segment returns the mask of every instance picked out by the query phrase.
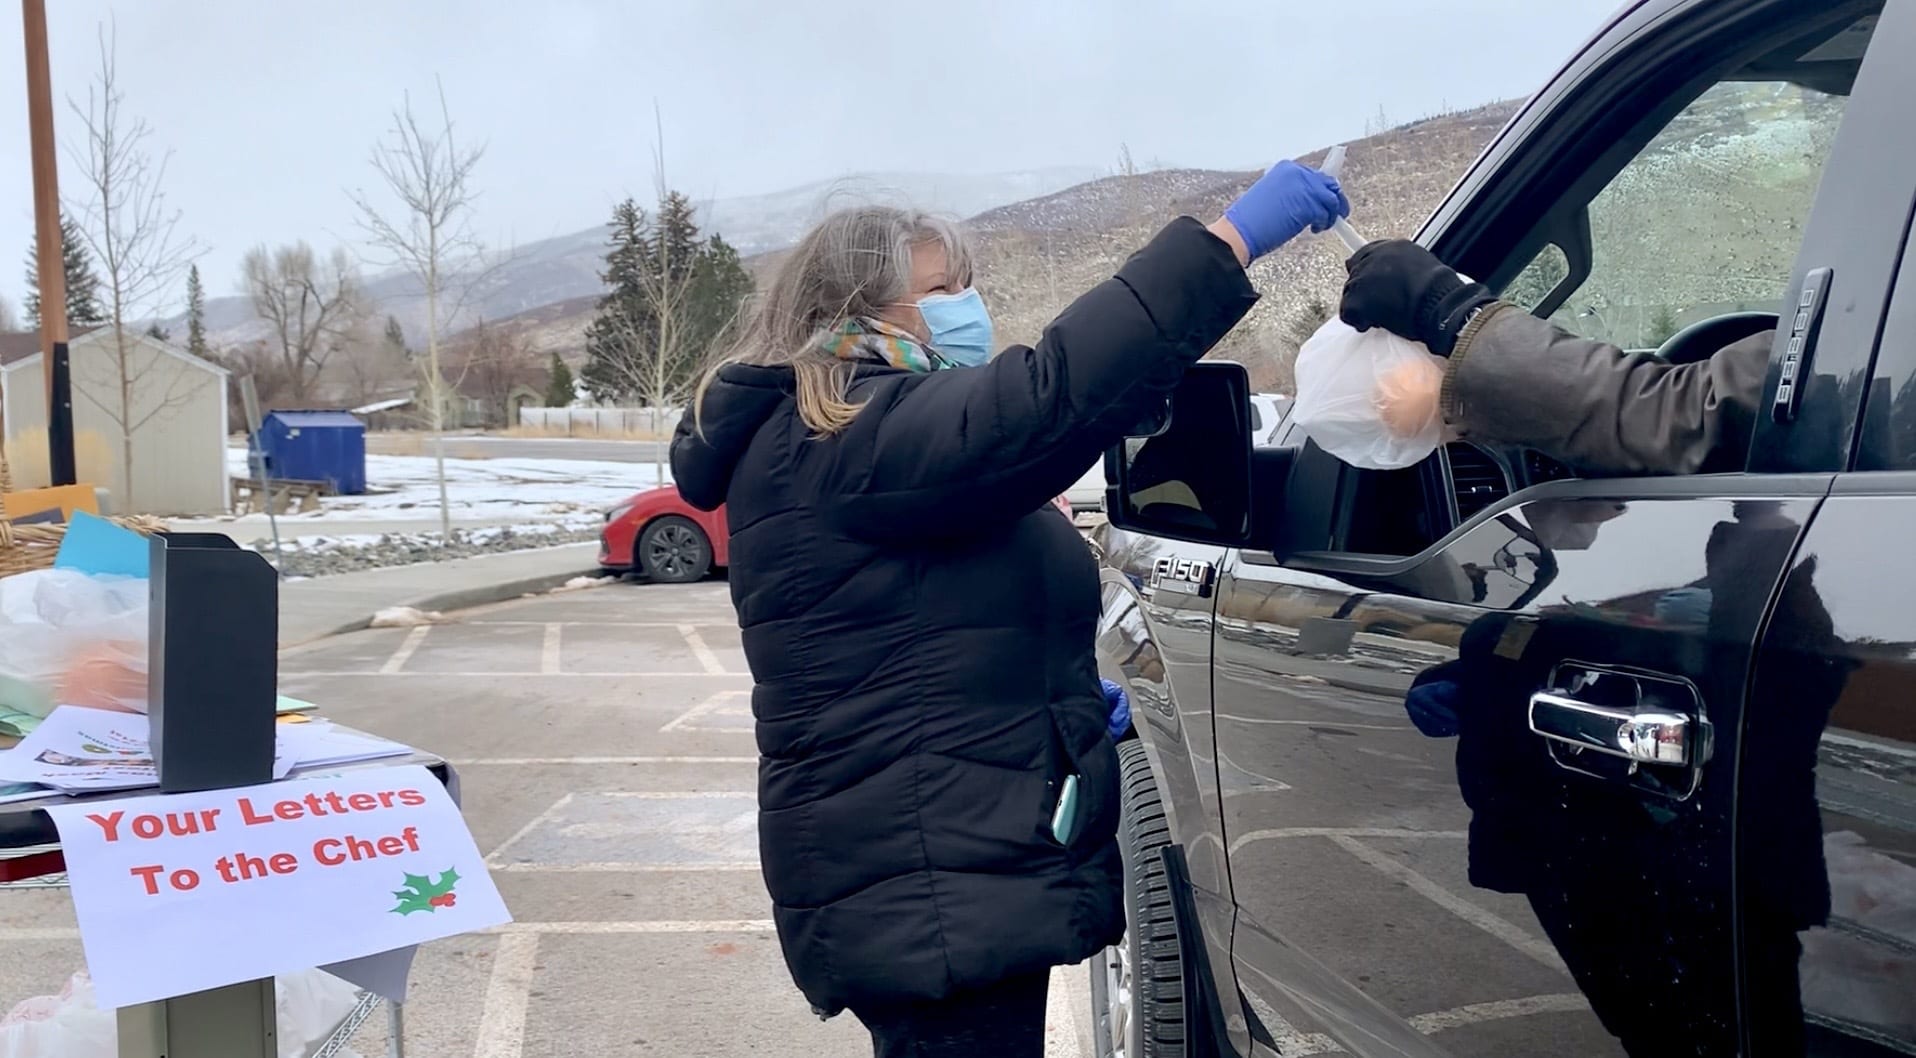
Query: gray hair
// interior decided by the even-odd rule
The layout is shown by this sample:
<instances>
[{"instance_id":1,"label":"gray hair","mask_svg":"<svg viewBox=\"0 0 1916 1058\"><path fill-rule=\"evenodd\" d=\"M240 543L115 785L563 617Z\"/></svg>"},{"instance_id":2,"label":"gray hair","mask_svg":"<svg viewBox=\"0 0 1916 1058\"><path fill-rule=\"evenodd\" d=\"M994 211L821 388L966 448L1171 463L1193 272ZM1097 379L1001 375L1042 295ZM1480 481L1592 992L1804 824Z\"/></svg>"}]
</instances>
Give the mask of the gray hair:
<instances>
[{"instance_id":1,"label":"gray hair","mask_svg":"<svg viewBox=\"0 0 1916 1058\"><path fill-rule=\"evenodd\" d=\"M909 296L913 248L936 243L944 249L952 278L969 281L973 262L962 232L953 223L920 211L884 206L865 206L835 211L807 233L780 263L770 283L747 313L737 339L703 375L694 399L695 423L706 391L719 369L732 362L794 368L799 416L816 435L832 435L846 428L858 409L846 399L853 366L819 347L820 339L853 318L872 317Z\"/></svg>"}]
</instances>

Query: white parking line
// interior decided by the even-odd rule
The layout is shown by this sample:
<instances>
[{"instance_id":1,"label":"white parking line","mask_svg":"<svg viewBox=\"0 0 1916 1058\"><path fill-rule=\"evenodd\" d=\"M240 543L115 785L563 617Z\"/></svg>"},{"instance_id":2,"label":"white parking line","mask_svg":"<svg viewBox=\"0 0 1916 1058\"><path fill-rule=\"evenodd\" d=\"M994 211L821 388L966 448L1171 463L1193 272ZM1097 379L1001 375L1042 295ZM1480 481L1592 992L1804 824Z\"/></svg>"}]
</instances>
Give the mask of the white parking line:
<instances>
[{"instance_id":1,"label":"white parking line","mask_svg":"<svg viewBox=\"0 0 1916 1058\"><path fill-rule=\"evenodd\" d=\"M485 992L482 1016L476 1033L475 1058L520 1058L523 1052L527 1010L535 971L539 937L537 932L508 933L501 937Z\"/></svg>"},{"instance_id":2,"label":"white parking line","mask_svg":"<svg viewBox=\"0 0 1916 1058\"><path fill-rule=\"evenodd\" d=\"M303 670L282 672L288 678L346 678L388 676L421 676L442 679L473 679L488 680L504 678L586 678L590 679L639 678L717 678L750 679L743 673L700 671L565 672L521 671L414 672L393 670L389 667L378 670ZM402 665L405 659L395 657Z\"/></svg>"},{"instance_id":3,"label":"white parking line","mask_svg":"<svg viewBox=\"0 0 1916 1058\"><path fill-rule=\"evenodd\" d=\"M1567 974L1567 968L1553 945L1537 938L1513 923L1466 900L1406 865L1351 837L1338 835L1330 839L1366 864L1395 879L1447 910L1537 961Z\"/></svg>"},{"instance_id":4,"label":"white parking line","mask_svg":"<svg viewBox=\"0 0 1916 1058\"><path fill-rule=\"evenodd\" d=\"M759 871L762 866L756 862L679 864L673 865L643 864L623 862L586 862L558 864L520 863L490 865L489 870L494 873L561 874L629 873L634 874L689 873L704 871L725 872Z\"/></svg>"},{"instance_id":5,"label":"white parking line","mask_svg":"<svg viewBox=\"0 0 1916 1058\"><path fill-rule=\"evenodd\" d=\"M1480 1023L1548 1013L1571 1013L1589 1009L1587 1000L1580 994L1560 993L1478 1003L1411 1016L1407 1019L1410 1026L1419 1033L1427 1035ZM1343 1053L1345 1049L1328 1034L1315 1032L1305 1033L1276 1012L1254 991L1246 990L1243 995L1278 1045L1276 1052L1254 1043L1253 1053L1262 1056L1276 1054L1284 1058Z\"/></svg>"},{"instance_id":6,"label":"white parking line","mask_svg":"<svg viewBox=\"0 0 1916 1058\"><path fill-rule=\"evenodd\" d=\"M694 655L709 674L724 674L726 670L717 657L704 641L694 625L688 624L680 624L677 629Z\"/></svg>"},{"instance_id":7,"label":"white parking line","mask_svg":"<svg viewBox=\"0 0 1916 1058\"><path fill-rule=\"evenodd\" d=\"M579 935L726 933L771 933L776 929L772 920L652 920L648 921L574 921L514 922L480 931L485 934L534 934ZM0 927L0 942L23 942L76 941L80 939L79 929L72 927Z\"/></svg>"},{"instance_id":8,"label":"white parking line","mask_svg":"<svg viewBox=\"0 0 1916 1058\"><path fill-rule=\"evenodd\" d=\"M603 757L543 757L454 759L448 762L456 767L485 766L605 765L681 765L724 764L736 765L760 763L757 756L639 756L621 757L607 756Z\"/></svg>"},{"instance_id":9,"label":"white parking line","mask_svg":"<svg viewBox=\"0 0 1916 1058\"><path fill-rule=\"evenodd\" d=\"M486 931L500 933L528 933L566 935L743 933L774 933L775 926L772 920L655 920L651 921L583 921L511 923Z\"/></svg>"},{"instance_id":10,"label":"white parking line","mask_svg":"<svg viewBox=\"0 0 1916 1058\"><path fill-rule=\"evenodd\" d=\"M1376 838L1393 839L1439 839L1462 840L1468 837L1467 831L1434 830L1430 831L1400 828L1326 827L1293 827L1252 831L1238 837L1231 842L1228 851L1233 854L1258 841L1314 837Z\"/></svg>"},{"instance_id":11,"label":"white parking line","mask_svg":"<svg viewBox=\"0 0 1916 1058\"><path fill-rule=\"evenodd\" d=\"M1560 993L1470 1004L1465 1006L1413 1016L1409 1023L1419 1032L1428 1034L1487 1021L1500 1020L1542 1013L1566 1013L1590 1010L1587 999L1579 993Z\"/></svg>"},{"instance_id":12,"label":"white parking line","mask_svg":"<svg viewBox=\"0 0 1916 1058\"><path fill-rule=\"evenodd\" d=\"M541 674L555 675L561 672L561 656L562 642L561 637L562 625L558 623L547 623L544 627L544 635L541 656Z\"/></svg>"},{"instance_id":13,"label":"white parking line","mask_svg":"<svg viewBox=\"0 0 1916 1058\"><path fill-rule=\"evenodd\" d=\"M533 817L523 826L492 851L487 858L488 867L495 866L492 861L522 839L536 827L571 803L574 793L567 793Z\"/></svg>"},{"instance_id":14,"label":"white parking line","mask_svg":"<svg viewBox=\"0 0 1916 1058\"><path fill-rule=\"evenodd\" d=\"M382 674L399 674L407 662L423 642L431 629L432 625L419 625L411 629L400 645L379 671Z\"/></svg>"},{"instance_id":15,"label":"white parking line","mask_svg":"<svg viewBox=\"0 0 1916 1058\"><path fill-rule=\"evenodd\" d=\"M463 621L462 624L507 627L536 627L557 624L563 627L658 629L680 629L689 625L696 628L734 629L738 626L735 620L719 621L684 621L662 622L612 621L563 621L557 622L510 620Z\"/></svg>"},{"instance_id":16,"label":"white parking line","mask_svg":"<svg viewBox=\"0 0 1916 1058\"><path fill-rule=\"evenodd\" d=\"M738 734L751 733L742 728L701 725L697 721L721 711L721 704L736 698L749 696L750 692L742 689L717 692L660 728L660 733L681 732L720 732Z\"/></svg>"}]
</instances>

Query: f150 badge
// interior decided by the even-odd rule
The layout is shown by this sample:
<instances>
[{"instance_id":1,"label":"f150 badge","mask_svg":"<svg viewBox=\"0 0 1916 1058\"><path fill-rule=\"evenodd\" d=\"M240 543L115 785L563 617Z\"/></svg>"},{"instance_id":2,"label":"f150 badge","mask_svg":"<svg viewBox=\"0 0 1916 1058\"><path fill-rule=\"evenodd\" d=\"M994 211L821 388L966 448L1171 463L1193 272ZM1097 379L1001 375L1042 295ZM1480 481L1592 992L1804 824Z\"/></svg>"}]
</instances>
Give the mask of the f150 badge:
<instances>
[{"instance_id":1,"label":"f150 badge","mask_svg":"<svg viewBox=\"0 0 1916 1058\"><path fill-rule=\"evenodd\" d=\"M1206 597L1210 595L1216 572L1211 562L1166 556L1154 560L1149 586L1154 591L1162 587Z\"/></svg>"}]
</instances>

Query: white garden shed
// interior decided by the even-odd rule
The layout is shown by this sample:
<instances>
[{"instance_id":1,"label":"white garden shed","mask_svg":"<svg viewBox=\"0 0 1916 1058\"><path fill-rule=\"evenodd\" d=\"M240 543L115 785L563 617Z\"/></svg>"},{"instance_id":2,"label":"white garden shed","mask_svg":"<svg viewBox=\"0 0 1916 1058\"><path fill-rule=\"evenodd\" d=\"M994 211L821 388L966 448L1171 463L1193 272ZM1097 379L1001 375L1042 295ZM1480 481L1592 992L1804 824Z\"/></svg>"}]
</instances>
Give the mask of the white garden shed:
<instances>
[{"instance_id":1,"label":"white garden shed","mask_svg":"<svg viewBox=\"0 0 1916 1058\"><path fill-rule=\"evenodd\" d=\"M123 354L111 328L101 327L73 337L69 344L77 468L80 481L108 489L115 513L193 515L226 513L230 495L226 453L228 431L228 371L155 337L126 333ZM37 334L0 334L0 407L7 453L16 489L39 487L49 483L46 434L45 379Z\"/></svg>"}]
</instances>

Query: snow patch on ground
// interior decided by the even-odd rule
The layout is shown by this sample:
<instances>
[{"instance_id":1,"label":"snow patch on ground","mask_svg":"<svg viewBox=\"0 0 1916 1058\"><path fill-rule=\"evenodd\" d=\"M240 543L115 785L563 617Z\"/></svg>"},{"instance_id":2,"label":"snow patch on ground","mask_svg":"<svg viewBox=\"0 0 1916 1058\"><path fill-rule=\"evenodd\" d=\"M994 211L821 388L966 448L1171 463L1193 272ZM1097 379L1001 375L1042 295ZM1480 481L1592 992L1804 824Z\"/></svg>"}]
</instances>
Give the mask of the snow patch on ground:
<instances>
[{"instance_id":1,"label":"snow patch on ground","mask_svg":"<svg viewBox=\"0 0 1916 1058\"><path fill-rule=\"evenodd\" d=\"M443 613L422 611L416 608L401 606L383 609L376 612L369 623L370 628L387 628L410 627L439 623L445 619Z\"/></svg>"},{"instance_id":2,"label":"snow patch on ground","mask_svg":"<svg viewBox=\"0 0 1916 1058\"><path fill-rule=\"evenodd\" d=\"M604 513L636 493L670 481L670 474L650 464L562 459L449 459L445 460L448 504L453 520L495 520L514 524L547 523L581 528L600 523ZM368 495L323 497L317 511L280 516L283 536L301 536L304 529L317 523L340 526L355 521L418 521L427 529L440 519L439 499L434 458L421 456L367 455ZM249 476L245 449L228 449L229 471L236 476ZM268 528L264 513L222 519L238 527Z\"/></svg>"}]
</instances>

